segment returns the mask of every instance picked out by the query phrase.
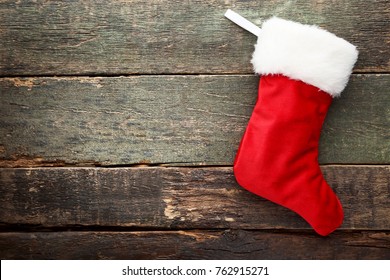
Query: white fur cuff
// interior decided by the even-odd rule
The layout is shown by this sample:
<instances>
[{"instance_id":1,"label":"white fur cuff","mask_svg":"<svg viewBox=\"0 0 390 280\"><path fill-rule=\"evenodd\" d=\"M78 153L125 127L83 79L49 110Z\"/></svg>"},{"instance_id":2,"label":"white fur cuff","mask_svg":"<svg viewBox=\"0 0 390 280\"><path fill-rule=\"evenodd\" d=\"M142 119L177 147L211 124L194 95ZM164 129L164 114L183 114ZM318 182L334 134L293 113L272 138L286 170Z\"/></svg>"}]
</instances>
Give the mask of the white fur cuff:
<instances>
[{"instance_id":1,"label":"white fur cuff","mask_svg":"<svg viewBox=\"0 0 390 280\"><path fill-rule=\"evenodd\" d=\"M313 85L335 97L340 95L347 83L353 67L357 59L358 52L355 46L331 33L316 26L312 25L306 25L273 17L262 24L262 31L259 36L251 62L252 62L255 72L259 74L282 74L290 78L303 81L305 83Z\"/></svg>"}]
</instances>

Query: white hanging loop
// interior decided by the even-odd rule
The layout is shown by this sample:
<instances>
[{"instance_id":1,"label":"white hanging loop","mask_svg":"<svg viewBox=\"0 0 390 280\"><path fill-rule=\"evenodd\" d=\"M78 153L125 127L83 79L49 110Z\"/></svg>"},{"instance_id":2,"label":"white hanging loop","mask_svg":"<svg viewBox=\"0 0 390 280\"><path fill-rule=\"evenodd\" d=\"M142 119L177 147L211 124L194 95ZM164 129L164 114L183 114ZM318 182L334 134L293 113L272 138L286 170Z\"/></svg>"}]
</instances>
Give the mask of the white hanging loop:
<instances>
[{"instance_id":1,"label":"white hanging loop","mask_svg":"<svg viewBox=\"0 0 390 280\"><path fill-rule=\"evenodd\" d=\"M258 37L261 31L261 28L260 28L240 15L233 11L229 9L228 9L224 15L226 17L230 20L244 29L248 31Z\"/></svg>"}]
</instances>

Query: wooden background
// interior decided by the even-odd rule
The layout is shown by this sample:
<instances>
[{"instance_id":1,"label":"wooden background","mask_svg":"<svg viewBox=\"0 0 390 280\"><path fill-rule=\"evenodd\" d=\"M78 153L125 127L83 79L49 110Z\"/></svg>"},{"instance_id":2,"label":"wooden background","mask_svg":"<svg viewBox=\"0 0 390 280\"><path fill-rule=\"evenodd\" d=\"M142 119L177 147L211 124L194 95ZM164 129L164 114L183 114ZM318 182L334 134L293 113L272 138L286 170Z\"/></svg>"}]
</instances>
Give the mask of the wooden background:
<instances>
[{"instance_id":1,"label":"wooden background","mask_svg":"<svg viewBox=\"0 0 390 280\"><path fill-rule=\"evenodd\" d=\"M139 0L117 1L4 1L0 2L0 259L390 259L390 5L387 0L303 1L144 1ZM256 100L258 79L252 72L250 60L256 38L222 17L229 7L257 24L274 15L304 23L317 24L357 45L360 55L347 89L333 103L324 126L320 146L320 163L326 179L338 195L344 207L345 220L341 228L328 237L319 237L297 214L249 193L238 186L232 173L232 161Z\"/></svg>"}]
</instances>

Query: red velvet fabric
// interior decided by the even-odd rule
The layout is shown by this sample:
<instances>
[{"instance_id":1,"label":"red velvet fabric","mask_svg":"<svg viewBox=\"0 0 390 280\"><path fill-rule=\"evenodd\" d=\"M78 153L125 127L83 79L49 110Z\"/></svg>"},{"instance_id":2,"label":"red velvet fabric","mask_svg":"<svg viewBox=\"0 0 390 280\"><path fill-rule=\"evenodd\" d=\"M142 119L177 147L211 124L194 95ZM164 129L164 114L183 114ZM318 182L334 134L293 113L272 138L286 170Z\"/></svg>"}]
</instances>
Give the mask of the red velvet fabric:
<instances>
[{"instance_id":1,"label":"red velvet fabric","mask_svg":"<svg viewBox=\"0 0 390 280\"><path fill-rule=\"evenodd\" d=\"M329 234L341 225L343 218L342 207L337 197L324 179L318 163L318 146L323 123L332 100L331 96L315 87L300 81L290 79L282 75L267 75L261 77L259 86L258 99L237 153L234 164L234 171L237 182L243 187L257 195L295 211L309 223L317 233L324 236Z\"/></svg>"}]
</instances>

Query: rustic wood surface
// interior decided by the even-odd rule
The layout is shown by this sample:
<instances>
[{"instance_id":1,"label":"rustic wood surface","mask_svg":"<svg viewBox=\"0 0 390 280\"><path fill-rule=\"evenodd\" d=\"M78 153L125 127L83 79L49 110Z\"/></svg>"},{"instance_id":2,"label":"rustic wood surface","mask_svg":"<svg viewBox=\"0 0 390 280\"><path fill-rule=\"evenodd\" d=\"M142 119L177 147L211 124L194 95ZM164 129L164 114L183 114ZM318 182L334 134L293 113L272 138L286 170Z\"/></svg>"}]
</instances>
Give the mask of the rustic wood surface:
<instances>
[{"instance_id":1,"label":"rustic wood surface","mask_svg":"<svg viewBox=\"0 0 390 280\"><path fill-rule=\"evenodd\" d=\"M0 233L0 258L41 259L244 259L381 259L388 260L390 256L390 233L382 232L339 232L325 238L306 233L264 232L240 230L222 230L206 231L194 230L196 231L110 232L70 232Z\"/></svg>"},{"instance_id":2,"label":"rustic wood surface","mask_svg":"<svg viewBox=\"0 0 390 280\"><path fill-rule=\"evenodd\" d=\"M304 1L299 0L247 1L191 1L131 0L109 1L86 0L64 1L18 1L0 0L0 195L0 259L390 259L390 247L390 6L387 0ZM340 98L335 99L325 121L320 144L320 161L326 180L340 197L346 217L342 227L326 238L316 235L302 218L288 210L249 193L236 184L231 167L236 150L257 98L258 77L252 74L251 57L256 38L222 16L229 7L257 24L274 15L304 23L317 24L358 46L359 58L348 86Z\"/></svg>"},{"instance_id":3,"label":"rustic wood surface","mask_svg":"<svg viewBox=\"0 0 390 280\"><path fill-rule=\"evenodd\" d=\"M190 229L199 228L294 229L310 229L309 225L295 213L252 194L237 185L231 167L197 168L179 168L145 167L141 168L53 168L19 169L0 169L0 193L0 225L19 225L39 227L69 227L88 226ZM333 186L343 205L345 217L342 229L358 229L385 230L390 228L390 201L388 191L390 187L390 166L324 166L322 170L328 183Z\"/></svg>"},{"instance_id":4,"label":"rustic wood surface","mask_svg":"<svg viewBox=\"0 0 390 280\"><path fill-rule=\"evenodd\" d=\"M361 56L354 71L369 72L382 72L390 70L390 40L388 26L390 19L390 11L387 0L368 1L364 0L328 1L305 0L273 1L163 1L159 0L145 1L140 0L116 1L81 0L77 1L9 1L0 2L0 13L2 17L0 24L0 75L70 75L156 73L252 73L249 61L256 38L227 20L223 15L227 8L232 8L259 25L264 20L274 15L304 23L317 24L357 45Z\"/></svg>"},{"instance_id":5,"label":"rustic wood surface","mask_svg":"<svg viewBox=\"0 0 390 280\"><path fill-rule=\"evenodd\" d=\"M0 105L0 167L16 167L75 164L84 165L165 164L231 165L240 140L253 108L257 95L258 78L253 75L169 76L141 76L94 78L0 78L0 93L4 101ZM354 75L342 97L335 100L326 120L321 139L320 163L325 164L335 163L366 164L390 163L390 107L390 75Z\"/></svg>"}]
</instances>

